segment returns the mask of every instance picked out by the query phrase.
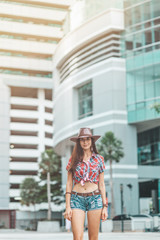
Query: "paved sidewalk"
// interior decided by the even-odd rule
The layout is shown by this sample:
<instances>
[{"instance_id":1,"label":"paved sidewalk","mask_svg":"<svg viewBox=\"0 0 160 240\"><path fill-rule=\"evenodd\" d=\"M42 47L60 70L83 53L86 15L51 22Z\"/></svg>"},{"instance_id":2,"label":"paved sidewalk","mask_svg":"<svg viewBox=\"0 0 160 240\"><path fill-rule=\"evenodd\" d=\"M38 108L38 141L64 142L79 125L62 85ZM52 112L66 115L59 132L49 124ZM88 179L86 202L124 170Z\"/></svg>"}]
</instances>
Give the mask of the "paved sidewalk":
<instances>
[{"instance_id":1,"label":"paved sidewalk","mask_svg":"<svg viewBox=\"0 0 160 240\"><path fill-rule=\"evenodd\" d=\"M72 233L46 233L28 232L13 232L15 231L8 232L0 231L0 240L72 240ZM154 233L148 233L136 232L130 233L132 232L126 232L124 233L100 233L99 236L99 240L160 240L160 232ZM84 240L88 240L87 232L85 232L84 235Z\"/></svg>"}]
</instances>

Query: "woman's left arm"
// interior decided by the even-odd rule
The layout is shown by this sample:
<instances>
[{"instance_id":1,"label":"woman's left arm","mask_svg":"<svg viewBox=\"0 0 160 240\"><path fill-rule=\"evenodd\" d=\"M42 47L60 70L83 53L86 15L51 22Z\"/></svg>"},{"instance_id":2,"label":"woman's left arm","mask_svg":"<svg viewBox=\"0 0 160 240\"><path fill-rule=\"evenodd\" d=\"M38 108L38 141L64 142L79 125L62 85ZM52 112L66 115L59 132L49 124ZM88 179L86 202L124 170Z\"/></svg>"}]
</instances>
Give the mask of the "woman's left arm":
<instances>
[{"instance_id":1,"label":"woman's left arm","mask_svg":"<svg viewBox=\"0 0 160 240\"><path fill-rule=\"evenodd\" d=\"M108 215L107 211L107 207L103 205L107 205L106 204L106 193L104 179L104 172L102 172L101 174L100 172L99 179L99 189L101 193L102 200L103 206L102 211L102 221L105 221L107 219Z\"/></svg>"}]
</instances>

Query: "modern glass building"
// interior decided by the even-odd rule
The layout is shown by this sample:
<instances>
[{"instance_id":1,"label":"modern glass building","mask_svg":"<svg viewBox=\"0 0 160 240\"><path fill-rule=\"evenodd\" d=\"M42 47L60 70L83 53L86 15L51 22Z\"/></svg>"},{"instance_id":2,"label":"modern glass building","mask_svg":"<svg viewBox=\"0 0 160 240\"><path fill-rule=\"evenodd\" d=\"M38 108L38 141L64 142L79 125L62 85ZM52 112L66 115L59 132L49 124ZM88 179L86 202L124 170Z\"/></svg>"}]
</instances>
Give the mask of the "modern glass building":
<instances>
[{"instance_id":1,"label":"modern glass building","mask_svg":"<svg viewBox=\"0 0 160 240\"><path fill-rule=\"evenodd\" d=\"M149 120L154 119L160 117L156 113L152 107L154 103L160 102L160 66L159 68L160 60L160 6L158 0L146 1L136 1L125 1L125 21L124 46L123 53L126 58L127 84L127 98L128 120L129 123L139 122L145 120Z\"/></svg>"},{"instance_id":2,"label":"modern glass building","mask_svg":"<svg viewBox=\"0 0 160 240\"><path fill-rule=\"evenodd\" d=\"M126 60L126 72L127 94L127 101L128 123L136 125L137 131L137 149L139 170L140 169L145 172L150 172L153 174L146 174L146 181L143 173L139 175L140 181L144 181L144 185L147 181L147 183L155 182L155 184L149 184L150 191L148 191L146 195L144 189L140 187L140 197L152 197L152 191L155 191L153 202L153 208L156 208L156 211L160 211L160 193L159 189L160 181L160 175L155 173L156 166L160 166L160 116L153 107L155 104L160 103L160 5L158 0L149 0L143 1L129 0L124 2L125 26L125 30L122 37L122 55ZM158 207L158 198L159 200L159 210ZM143 183L139 183L144 187Z\"/></svg>"}]
</instances>

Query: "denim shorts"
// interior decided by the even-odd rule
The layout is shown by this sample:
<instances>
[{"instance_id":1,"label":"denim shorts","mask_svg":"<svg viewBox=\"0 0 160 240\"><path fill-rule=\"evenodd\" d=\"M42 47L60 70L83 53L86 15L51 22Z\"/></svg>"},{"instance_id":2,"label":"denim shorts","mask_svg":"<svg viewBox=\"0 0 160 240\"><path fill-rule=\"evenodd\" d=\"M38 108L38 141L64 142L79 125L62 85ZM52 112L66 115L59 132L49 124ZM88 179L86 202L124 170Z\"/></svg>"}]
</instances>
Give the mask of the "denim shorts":
<instances>
[{"instance_id":1,"label":"denim shorts","mask_svg":"<svg viewBox=\"0 0 160 240\"><path fill-rule=\"evenodd\" d=\"M70 204L72 209L80 209L84 211L89 211L98 209L102 209L102 207L103 207L101 194L97 195L87 196L80 196L75 194L71 194L71 199Z\"/></svg>"}]
</instances>

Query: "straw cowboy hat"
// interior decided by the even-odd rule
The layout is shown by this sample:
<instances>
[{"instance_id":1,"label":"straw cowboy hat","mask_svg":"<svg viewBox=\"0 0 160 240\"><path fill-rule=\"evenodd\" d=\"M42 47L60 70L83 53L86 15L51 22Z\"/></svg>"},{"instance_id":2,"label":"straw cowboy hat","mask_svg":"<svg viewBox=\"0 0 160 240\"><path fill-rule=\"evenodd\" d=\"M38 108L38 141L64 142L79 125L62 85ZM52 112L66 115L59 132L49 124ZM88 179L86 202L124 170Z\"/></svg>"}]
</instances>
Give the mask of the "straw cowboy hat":
<instances>
[{"instance_id":1,"label":"straw cowboy hat","mask_svg":"<svg viewBox=\"0 0 160 240\"><path fill-rule=\"evenodd\" d=\"M72 140L70 141L77 142L78 139L80 138L89 137L93 138L95 142L102 136L98 135L92 135L91 129L89 128L80 128L79 133L77 137L73 137L69 139Z\"/></svg>"}]
</instances>

